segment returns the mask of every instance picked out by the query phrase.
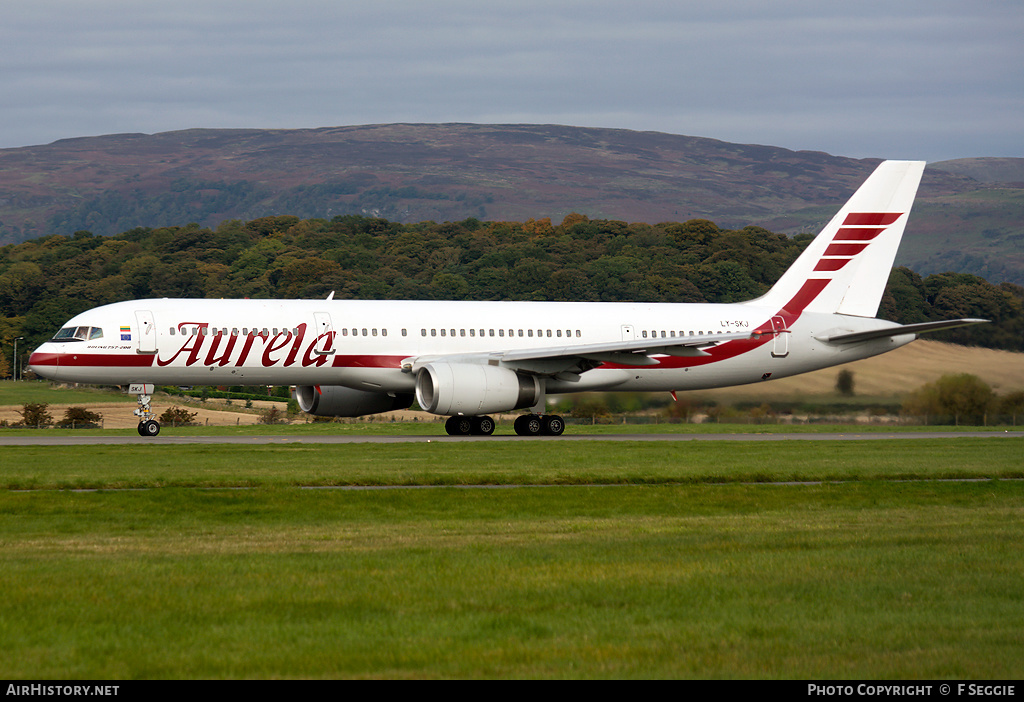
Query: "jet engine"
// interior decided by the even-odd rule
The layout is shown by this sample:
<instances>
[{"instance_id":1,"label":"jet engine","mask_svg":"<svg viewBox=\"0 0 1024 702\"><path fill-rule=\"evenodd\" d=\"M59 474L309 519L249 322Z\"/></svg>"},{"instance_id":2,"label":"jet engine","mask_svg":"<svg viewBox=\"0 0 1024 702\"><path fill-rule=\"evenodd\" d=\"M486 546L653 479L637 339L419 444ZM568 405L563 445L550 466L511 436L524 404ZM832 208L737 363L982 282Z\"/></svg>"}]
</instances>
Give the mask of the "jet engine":
<instances>
[{"instance_id":1,"label":"jet engine","mask_svg":"<svg viewBox=\"0 0 1024 702\"><path fill-rule=\"evenodd\" d=\"M543 397L543 386L538 378L498 366L474 364L437 362L427 364L419 369L416 380L416 398L421 408L434 414L475 416L532 407Z\"/></svg>"},{"instance_id":2,"label":"jet engine","mask_svg":"<svg viewBox=\"0 0 1024 702\"><path fill-rule=\"evenodd\" d=\"M352 417L410 408L414 395L405 393L390 394L382 392L367 391L340 386L296 386L295 395L301 410L315 416L342 417Z\"/></svg>"}]
</instances>

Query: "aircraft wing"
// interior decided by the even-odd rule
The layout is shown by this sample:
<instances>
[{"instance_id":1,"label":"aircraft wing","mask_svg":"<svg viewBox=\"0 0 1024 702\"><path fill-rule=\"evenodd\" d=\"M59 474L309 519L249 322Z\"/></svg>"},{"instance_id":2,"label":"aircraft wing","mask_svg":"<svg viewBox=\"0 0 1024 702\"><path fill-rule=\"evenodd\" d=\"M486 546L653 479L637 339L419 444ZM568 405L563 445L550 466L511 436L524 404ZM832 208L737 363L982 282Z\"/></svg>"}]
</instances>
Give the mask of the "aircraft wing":
<instances>
[{"instance_id":1,"label":"aircraft wing","mask_svg":"<svg viewBox=\"0 0 1024 702\"><path fill-rule=\"evenodd\" d=\"M818 338L823 341L830 343L841 344L853 343L875 339L921 333L970 325L980 323L988 323L990 320L965 318L966 319L946 320L905 325L899 325L872 330L837 334Z\"/></svg>"},{"instance_id":2,"label":"aircraft wing","mask_svg":"<svg viewBox=\"0 0 1024 702\"><path fill-rule=\"evenodd\" d=\"M730 340L751 338L751 332L729 332L694 336L628 340L587 344L569 344L503 351L498 351L467 354L454 354L423 356L405 359L402 364L404 370L415 371L424 364L434 362L479 363L504 366L537 374L557 376L564 373L577 374L597 367L604 363L612 363L635 366L658 365L653 355L688 356L709 356L703 349Z\"/></svg>"}]
</instances>

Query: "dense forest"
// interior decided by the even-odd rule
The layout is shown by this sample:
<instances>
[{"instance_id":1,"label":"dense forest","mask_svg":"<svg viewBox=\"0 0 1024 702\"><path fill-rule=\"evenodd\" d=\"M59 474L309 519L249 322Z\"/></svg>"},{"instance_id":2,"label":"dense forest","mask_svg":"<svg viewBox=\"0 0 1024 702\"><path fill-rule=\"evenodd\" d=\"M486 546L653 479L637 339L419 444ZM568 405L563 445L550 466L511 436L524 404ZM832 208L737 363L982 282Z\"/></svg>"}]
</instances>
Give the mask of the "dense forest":
<instances>
[{"instance_id":1,"label":"dense forest","mask_svg":"<svg viewBox=\"0 0 1024 702\"><path fill-rule=\"evenodd\" d=\"M0 376L8 375L12 340L23 336L19 351L32 350L72 316L93 306L134 298L179 297L322 298L335 291L335 298L704 302L733 302L755 297L766 291L811 240L810 236L789 237L755 227L725 231L706 219L653 225L591 219L573 213L556 226L546 219L521 222L485 222L473 219L457 222L404 224L349 214L328 220L281 216L225 221L213 230L195 225L134 229L109 238L81 230L69 237L54 235L0 248ZM1024 351L1024 288L1008 283L993 285L975 275L949 273L922 277L904 267L893 270L878 316L904 323L959 317L983 317L994 323L934 334L933 338L957 343Z\"/></svg>"}]
</instances>

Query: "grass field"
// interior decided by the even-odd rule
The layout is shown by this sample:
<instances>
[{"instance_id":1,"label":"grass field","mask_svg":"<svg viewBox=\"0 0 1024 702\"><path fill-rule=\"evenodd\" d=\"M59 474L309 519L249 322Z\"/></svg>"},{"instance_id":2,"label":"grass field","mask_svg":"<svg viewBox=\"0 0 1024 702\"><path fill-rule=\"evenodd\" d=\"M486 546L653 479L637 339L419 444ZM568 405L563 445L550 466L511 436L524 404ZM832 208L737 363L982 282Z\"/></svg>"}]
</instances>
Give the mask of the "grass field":
<instances>
[{"instance_id":1,"label":"grass field","mask_svg":"<svg viewBox=\"0 0 1024 702\"><path fill-rule=\"evenodd\" d=\"M1021 479L1024 440L980 435L974 438L815 442L503 442L323 445L0 447L0 678L133 678L1016 678L1024 655L1024 484Z\"/></svg>"},{"instance_id":2,"label":"grass field","mask_svg":"<svg viewBox=\"0 0 1024 702\"><path fill-rule=\"evenodd\" d=\"M663 442L535 441L317 445L298 443L260 445L148 444L81 446L8 446L1 448L0 489L108 489L184 487L275 487L501 485L600 485L686 483L994 478L1024 479L1024 440L978 433L978 438L950 439L748 442Z\"/></svg>"}]
</instances>

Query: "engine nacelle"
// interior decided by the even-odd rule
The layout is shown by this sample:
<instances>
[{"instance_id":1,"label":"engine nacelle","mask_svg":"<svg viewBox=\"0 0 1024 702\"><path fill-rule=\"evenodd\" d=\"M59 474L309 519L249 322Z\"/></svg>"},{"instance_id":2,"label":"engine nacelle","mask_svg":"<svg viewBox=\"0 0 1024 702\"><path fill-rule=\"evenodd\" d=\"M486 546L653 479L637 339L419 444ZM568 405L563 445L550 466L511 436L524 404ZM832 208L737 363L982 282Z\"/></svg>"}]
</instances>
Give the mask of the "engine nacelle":
<instances>
[{"instance_id":1,"label":"engine nacelle","mask_svg":"<svg viewBox=\"0 0 1024 702\"><path fill-rule=\"evenodd\" d=\"M392 395L387 393L360 390L341 386L296 386L295 393L301 410L315 416L340 417L353 417L410 408L414 395L401 393Z\"/></svg>"},{"instance_id":2,"label":"engine nacelle","mask_svg":"<svg viewBox=\"0 0 1024 702\"><path fill-rule=\"evenodd\" d=\"M450 416L459 414L473 416L514 410L534 406L543 397L543 388L539 379L499 366L439 362L426 364L418 372L416 380L416 398L421 408L431 413Z\"/></svg>"}]
</instances>

